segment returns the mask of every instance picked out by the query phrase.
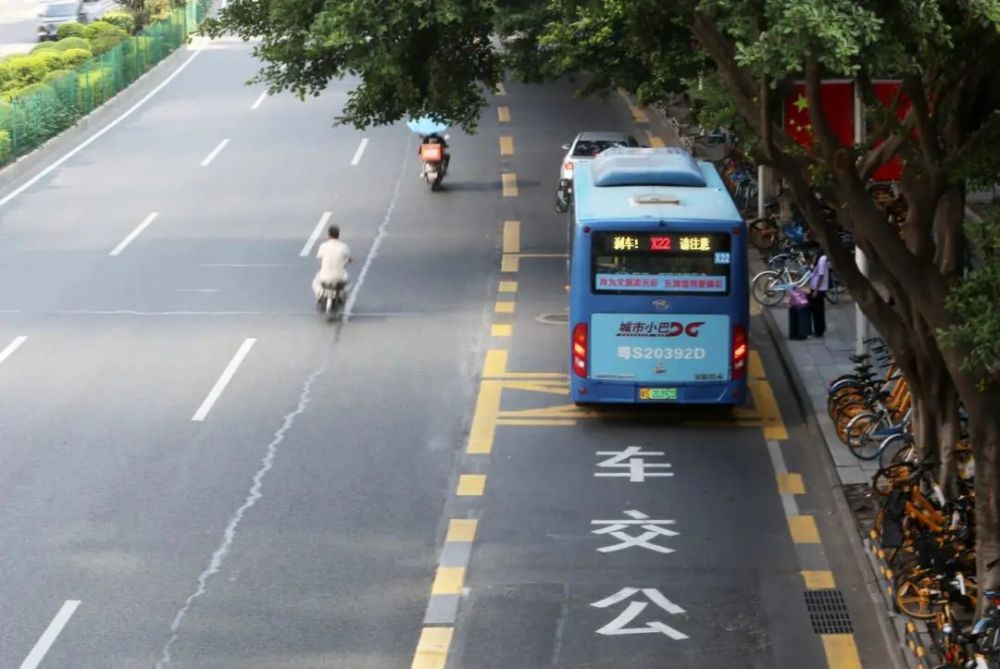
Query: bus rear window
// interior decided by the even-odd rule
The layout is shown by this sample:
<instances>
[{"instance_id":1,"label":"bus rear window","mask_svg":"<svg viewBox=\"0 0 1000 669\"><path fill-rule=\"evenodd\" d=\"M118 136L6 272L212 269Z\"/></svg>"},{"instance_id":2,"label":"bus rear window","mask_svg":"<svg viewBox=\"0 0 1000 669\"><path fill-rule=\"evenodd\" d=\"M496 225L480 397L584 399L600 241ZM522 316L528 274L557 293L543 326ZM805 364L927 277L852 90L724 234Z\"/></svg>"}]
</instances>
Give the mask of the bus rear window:
<instances>
[{"instance_id":1,"label":"bus rear window","mask_svg":"<svg viewBox=\"0 0 1000 669\"><path fill-rule=\"evenodd\" d=\"M729 293L730 263L730 238L728 233L594 232L592 240L592 288L595 293L643 293L706 294L725 295Z\"/></svg>"}]
</instances>

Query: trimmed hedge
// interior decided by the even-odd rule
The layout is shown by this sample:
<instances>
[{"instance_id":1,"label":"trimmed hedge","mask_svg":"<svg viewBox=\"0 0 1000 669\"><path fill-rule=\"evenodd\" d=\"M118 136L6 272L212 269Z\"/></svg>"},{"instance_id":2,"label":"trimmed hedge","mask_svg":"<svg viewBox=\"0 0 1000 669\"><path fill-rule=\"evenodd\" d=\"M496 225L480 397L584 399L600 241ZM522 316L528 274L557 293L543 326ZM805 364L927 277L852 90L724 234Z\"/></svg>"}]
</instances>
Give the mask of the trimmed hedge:
<instances>
[{"instance_id":1,"label":"trimmed hedge","mask_svg":"<svg viewBox=\"0 0 1000 669\"><path fill-rule=\"evenodd\" d=\"M78 22L74 21L61 24L57 27L56 39L60 41L69 37L83 37L85 28L86 26Z\"/></svg>"},{"instance_id":2,"label":"trimmed hedge","mask_svg":"<svg viewBox=\"0 0 1000 669\"><path fill-rule=\"evenodd\" d=\"M120 28L131 35L135 32L135 20L130 12L122 10L118 10L108 12L101 17L101 21L107 22Z\"/></svg>"},{"instance_id":3,"label":"trimmed hedge","mask_svg":"<svg viewBox=\"0 0 1000 669\"><path fill-rule=\"evenodd\" d=\"M95 21L85 27L83 37L87 39L91 46L91 50L94 55L99 55L108 51L129 38L129 34L116 25L103 21Z\"/></svg>"},{"instance_id":4,"label":"trimmed hedge","mask_svg":"<svg viewBox=\"0 0 1000 669\"><path fill-rule=\"evenodd\" d=\"M90 50L82 48L72 48L62 52L65 68L74 68L93 58L93 54Z\"/></svg>"},{"instance_id":5,"label":"trimmed hedge","mask_svg":"<svg viewBox=\"0 0 1000 669\"><path fill-rule=\"evenodd\" d=\"M13 149L11 137L8 131L0 129L0 164L5 163L11 159Z\"/></svg>"},{"instance_id":6,"label":"trimmed hedge","mask_svg":"<svg viewBox=\"0 0 1000 669\"><path fill-rule=\"evenodd\" d=\"M58 51L66 51L72 49L83 49L88 51L92 50L90 44L85 38L81 37L72 36L53 42L53 41L41 43L44 45L49 45Z\"/></svg>"}]
</instances>

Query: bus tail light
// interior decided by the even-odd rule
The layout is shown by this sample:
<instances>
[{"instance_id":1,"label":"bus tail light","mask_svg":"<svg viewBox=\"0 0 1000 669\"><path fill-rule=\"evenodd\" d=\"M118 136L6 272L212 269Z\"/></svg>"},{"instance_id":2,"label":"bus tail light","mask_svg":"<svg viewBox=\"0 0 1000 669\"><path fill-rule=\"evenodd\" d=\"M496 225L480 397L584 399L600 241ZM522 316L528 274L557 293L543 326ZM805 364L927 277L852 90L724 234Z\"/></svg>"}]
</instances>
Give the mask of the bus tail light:
<instances>
[{"instance_id":1,"label":"bus tail light","mask_svg":"<svg viewBox=\"0 0 1000 669\"><path fill-rule=\"evenodd\" d=\"M579 323L574 326L572 337L572 362L573 372L578 376L582 378L587 378L587 362L588 356L587 323Z\"/></svg>"},{"instance_id":2,"label":"bus tail light","mask_svg":"<svg viewBox=\"0 0 1000 669\"><path fill-rule=\"evenodd\" d=\"M732 335L732 369L731 378L734 380L741 380L745 378L749 348L746 335L746 328L742 325L734 325Z\"/></svg>"}]
</instances>

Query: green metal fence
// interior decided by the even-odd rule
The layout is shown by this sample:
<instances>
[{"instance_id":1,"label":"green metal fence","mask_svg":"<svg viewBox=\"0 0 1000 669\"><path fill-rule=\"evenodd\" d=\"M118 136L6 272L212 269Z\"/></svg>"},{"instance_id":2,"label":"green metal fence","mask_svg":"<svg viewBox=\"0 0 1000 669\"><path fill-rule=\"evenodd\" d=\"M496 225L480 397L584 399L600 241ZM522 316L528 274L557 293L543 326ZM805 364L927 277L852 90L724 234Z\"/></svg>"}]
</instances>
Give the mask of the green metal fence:
<instances>
[{"instance_id":1,"label":"green metal fence","mask_svg":"<svg viewBox=\"0 0 1000 669\"><path fill-rule=\"evenodd\" d=\"M188 0L187 4L174 10L170 17L148 26L138 34L127 39L111 49L80 64L74 69L57 70L46 75L44 79L23 89L10 100L0 100L0 167L31 151L67 128L128 86L184 43L208 12L212 0Z\"/></svg>"}]
</instances>

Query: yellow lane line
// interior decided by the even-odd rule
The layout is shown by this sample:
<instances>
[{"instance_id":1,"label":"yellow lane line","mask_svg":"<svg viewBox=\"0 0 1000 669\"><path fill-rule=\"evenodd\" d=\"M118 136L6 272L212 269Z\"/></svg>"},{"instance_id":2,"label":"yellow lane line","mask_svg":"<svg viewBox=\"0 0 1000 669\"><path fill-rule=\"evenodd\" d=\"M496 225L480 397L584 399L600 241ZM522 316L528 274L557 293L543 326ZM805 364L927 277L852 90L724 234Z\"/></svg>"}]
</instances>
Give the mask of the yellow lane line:
<instances>
[{"instance_id":1,"label":"yellow lane line","mask_svg":"<svg viewBox=\"0 0 1000 669\"><path fill-rule=\"evenodd\" d=\"M518 255L510 255L506 254L502 257L501 264L501 272L510 273L519 271L520 260Z\"/></svg>"},{"instance_id":2,"label":"yellow lane line","mask_svg":"<svg viewBox=\"0 0 1000 669\"><path fill-rule=\"evenodd\" d=\"M465 567L440 567L439 565L431 590L431 595L450 595L461 594L464 586L465 572Z\"/></svg>"},{"instance_id":3,"label":"yellow lane line","mask_svg":"<svg viewBox=\"0 0 1000 669\"><path fill-rule=\"evenodd\" d=\"M649 119L644 110L634 105L630 105L630 110L633 117L636 123L648 123Z\"/></svg>"},{"instance_id":4,"label":"yellow lane line","mask_svg":"<svg viewBox=\"0 0 1000 669\"><path fill-rule=\"evenodd\" d=\"M466 450L470 454L489 454L492 450L495 433L497 414L500 408L502 387L502 382L495 380L483 380L480 384L479 392Z\"/></svg>"},{"instance_id":5,"label":"yellow lane line","mask_svg":"<svg viewBox=\"0 0 1000 669\"><path fill-rule=\"evenodd\" d=\"M457 491L457 495L462 496L481 496L484 494L487 476L478 474L464 474L459 477Z\"/></svg>"},{"instance_id":6,"label":"yellow lane line","mask_svg":"<svg viewBox=\"0 0 1000 669\"><path fill-rule=\"evenodd\" d=\"M522 419L500 418L497 421L497 425L504 426L529 427L566 426L577 425L577 421L572 419Z\"/></svg>"},{"instance_id":7,"label":"yellow lane line","mask_svg":"<svg viewBox=\"0 0 1000 669\"><path fill-rule=\"evenodd\" d=\"M756 350L751 350L749 354L749 380L761 380L766 378L766 376L761 357Z\"/></svg>"},{"instance_id":8,"label":"yellow lane line","mask_svg":"<svg viewBox=\"0 0 1000 669\"><path fill-rule=\"evenodd\" d=\"M553 382L549 381L508 381L504 383L504 389L544 393L560 395L569 395L570 390L568 385L560 381Z\"/></svg>"},{"instance_id":9,"label":"yellow lane line","mask_svg":"<svg viewBox=\"0 0 1000 669\"><path fill-rule=\"evenodd\" d=\"M475 539L478 523L476 519L451 519L449 524L445 541L450 542L472 543Z\"/></svg>"},{"instance_id":10,"label":"yellow lane line","mask_svg":"<svg viewBox=\"0 0 1000 669\"><path fill-rule=\"evenodd\" d=\"M514 155L514 144L512 136L501 136L499 140L500 146L500 154L503 156L510 156Z\"/></svg>"},{"instance_id":11,"label":"yellow lane line","mask_svg":"<svg viewBox=\"0 0 1000 669\"><path fill-rule=\"evenodd\" d=\"M508 220L503 223L502 242L502 250L504 254L519 253L521 248L520 243L520 222L516 220Z\"/></svg>"},{"instance_id":12,"label":"yellow lane line","mask_svg":"<svg viewBox=\"0 0 1000 669\"><path fill-rule=\"evenodd\" d=\"M446 665L453 632L453 627L423 627L410 669L443 669Z\"/></svg>"},{"instance_id":13,"label":"yellow lane line","mask_svg":"<svg viewBox=\"0 0 1000 669\"><path fill-rule=\"evenodd\" d=\"M510 114L510 109L506 106L500 106L497 108L498 114L498 121L501 123L509 123L511 119Z\"/></svg>"},{"instance_id":14,"label":"yellow lane line","mask_svg":"<svg viewBox=\"0 0 1000 669\"><path fill-rule=\"evenodd\" d=\"M665 142L661 138L656 136L652 131L648 130L646 131L649 143L651 147L660 148L665 147Z\"/></svg>"},{"instance_id":15,"label":"yellow lane line","mask_svg":"<svg viewBox=\"0 0 1000 669\"><path fill-rule=\"evenodd\" d=\"M801 474L795 473L784 473L777 476L778 482L779 493L786 494L801 495L805 493L803 480Z\"/></svg>"},{"instance_id":16,"label":"yellow lane line","mask_svg":"<svg viewBox=\"0 0 1000 669\"><path fill-rule=\"evenodd\" d=\"M493 377L505 375L508 357L508 351L503 349L491 349L486 352L482 373L484 377Z\"/></svg>"},{"instance_id":17,"label":"yellow lane line","mask_svg":"<svg viewBox=\"0 0 1000 669\"><path fill-rule=\"evenodd\" d=\"M510 172L504 172L502 175L502 193L503 197L518 197L518 190L516 173Z\"/></svg>"},{"instance_id":18,"label":"yellow lane line","mask_svg":"<svg viewBox=\"0 0 1000 669\"><path fill-rule=\"evenodd\" d=\"M824 634L821 635L827 662L828 669L861 669L861 664L853 634Z\"/></svg>"},{"instance_id":19,"label":"yellow lane line","mask_svg":"<svg viewBox=\"0 0 1000 669\"><path fill-rule=\"evenodd\" d=\"M772 387L767 381L759 380L752 380L748 382L755 409L763 422L763 430L765 439L770 440L782 441L788 439L788 433L783 421Z\"/></svg>"},{"instance_id":20,"label":"yellow lane line","mask_svg":"<svg viewBox=\"0 0 1000 669\"><path fill-rule=\"evenodd\" d=\"M832 571L826 570L808 570L801 572L805 583L805 587L810 590L823 589L832 589L836 587Z\"/></svg>"},{"instance_id":21,"label":"yellow lane line","mask_svg":"<svg viewBox=\"0 0 1000 669\"><path fill-rule=\"evenodd\" d=\"M491 327L491 336L496 337L511 337L513 332L513 326L509 324L493 324Z\"/></svg>"},{"instance_id":22,"label":"yellow lane line","mask_svg":"<svg viewBox=\"0 0 1000 669\"><path fill-rule=\"evenodd\" d=\"M500 281L499 284L498 292L503 293L513 293L518 291L518 285L517 281Z\"/></svg>"},{"instance_id":23,"label":"yellow lane line","mask_svg":"<svg viewBox=\"0 0 1000 669\"><path fill-rule=\"evenodd\" d=\"M511 301L496 301L494 312L500 314L509 314L514 313L515 309L515 302Z\"/></svg>"},{"instance_id":24,"label":"yellow lane line","mask_svg":"<svg viewBox=\"0 0 1000 669\"><path fill-rule=\"evenodd\" d=\"M819 532L813 516L810 515L787 516L790 533L795 544L820 544Z\"/></svg>"}]
</instances>

